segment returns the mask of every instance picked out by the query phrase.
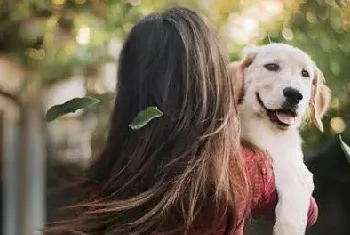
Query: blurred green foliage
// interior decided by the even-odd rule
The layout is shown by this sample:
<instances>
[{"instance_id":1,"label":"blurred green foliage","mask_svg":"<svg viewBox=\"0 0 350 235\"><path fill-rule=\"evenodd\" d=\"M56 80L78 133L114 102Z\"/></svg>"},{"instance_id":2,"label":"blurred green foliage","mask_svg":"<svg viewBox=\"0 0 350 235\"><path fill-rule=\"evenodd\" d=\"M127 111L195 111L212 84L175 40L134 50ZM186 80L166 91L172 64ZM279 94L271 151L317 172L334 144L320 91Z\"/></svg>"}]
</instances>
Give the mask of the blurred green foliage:
<instances>
[{"instance_id":1,"label":"blurred green foliage","mask_svg":"<svg viewBox=\"0 0 350 235\"><path fill-rule=\"evenodd\" d=\"M263 1L257 0L218 0L214 1L206 0L182 0L178 1L166 0L0 0L0 54L4 54L18 61L27 71L27 80L18 88L18 92L25 92L27 85L34 80L39 80L42 87L49 86L78 74L84 76L88 85L88 80L95 79L96 75L103 64L118 58L109 51L109 43L114 40L122 41L134 23L148 13L174 4L178 4L192 7L206 17L218 31L222 32L232 13L239 13L250 7ZM349 119L350 73L350 68L348 64L350 60L350 9L346 0L298 0L294 1L280 0L285 6L283 16L268 25L261 25L268 33L256 39L255 43L284 42L289 43L298 47L310 54L324 73L327 82L333 93L332 106L324 121L325 131L322 135L314 128L306 128L304 132L304 139L310 150L322 139L342 132ZM102 146L109 114L112 104L113 94L97 94L88 89L88 95L100 99L102 104L95 111L98 116L99 124L92 138L92 146L98 148ZM228 50L232 59L239 59L242 45L232 43ZM79 35L88 33L89 37L79 39ZM342 135L349 135L347 131Z\"/></svg>"},{"instance_id":2,"label":"blurred green foliage","mask_svg":"<svg viewBox=\"0 0 350 235\"><path fill-rule=\"evenodd\" d=\"M24 1L5 1L1 4L0 19L0 53L6 53L18 61L23 66L31 72L32 77L29 78L39 77L44 85L49 85L67 78L74 74L92 75L104 63L109 60L113 59L108 52L107 44L115 37L123 38L126 32L131 26L134 21L140 18L142 13L140 8L132 5L124 3L120 0L112 1L94 1L78 0L74 1L56 0L28 0ZM85 26L88 27L89 35L93 35L86 44L77 42L77 37L80 29Z\"/></svg>"}]
</instances>

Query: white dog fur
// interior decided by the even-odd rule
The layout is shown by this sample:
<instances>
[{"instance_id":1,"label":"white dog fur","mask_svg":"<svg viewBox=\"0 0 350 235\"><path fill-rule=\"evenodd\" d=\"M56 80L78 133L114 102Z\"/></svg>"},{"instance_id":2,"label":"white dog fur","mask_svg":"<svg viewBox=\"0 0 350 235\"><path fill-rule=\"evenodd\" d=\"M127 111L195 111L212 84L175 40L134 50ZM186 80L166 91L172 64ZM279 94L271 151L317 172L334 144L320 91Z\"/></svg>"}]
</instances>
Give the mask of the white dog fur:
<instances>
[{"instance_id":1,"label":"white dog fur","mask_svg":"<svg viewBox=\"0 0 350 235\"><path fill-rule=\"evenodd\" d=\"M314 189L313 176L304 164L299 129L304 121L307 114L311 115L312 120L320 131L323 131L322 118L328 108L331 96L329 88L323 84L323 76L321 72L307 54L297 48L284 44L270 44L262 46L247 46L243 52L244 60L230 64L229 72L235 79L235 92L242 125L242 138L259 148L268 152L272 159L276 185L279 199L276 209L276 221L274 228L274 235L304 235L306 230L308 210L311 196ZM267 109L272 110L282 109L286 99L282 91L287 87L291 87L302 93L302 98L294 111L297 116L288 119L290 125L282 125L272 121L267 114L266 109L258 102L257 93ZM277 64L278 68L276 71L270 71L266 68L266 64Z\"/></svg>"}]
</instances>

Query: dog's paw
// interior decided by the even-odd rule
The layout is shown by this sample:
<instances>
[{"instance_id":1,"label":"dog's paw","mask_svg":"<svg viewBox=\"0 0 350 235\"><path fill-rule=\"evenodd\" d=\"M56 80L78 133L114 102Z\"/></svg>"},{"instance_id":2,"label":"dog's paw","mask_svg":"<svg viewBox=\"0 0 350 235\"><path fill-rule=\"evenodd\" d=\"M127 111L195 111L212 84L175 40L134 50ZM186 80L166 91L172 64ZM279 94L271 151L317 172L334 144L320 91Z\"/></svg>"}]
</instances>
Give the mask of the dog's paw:
<instances>
[{"instance_id":1,"label":"dog's paw","mask_svg":"<svg viewBox=\"0 0 350 235\"><path fill-rule=\"evenodd\" d=\"M307 214L309 206L310 199L310 195L301 193L301 194L296 193L298 191L289 191L284 194L279 194L279 200L276 207L275 211L276 215L276 222L274 228L274 235L304 235L306 229L307 223Z\"/></svg>"},{"instance_id":2,"label":"dog's paw","mask_svg":"<svg viewBox=\"0 0 350 235\"><path fill-rule=\"evenodd\" d=\"M293 219L289 218L284 217L286 218L281 218L277 220L274 226L273 230L273 234L276 235L305 235L306 225L301 223L296 223L298 222L291 220Z\"/></svg>"}]
</instances>

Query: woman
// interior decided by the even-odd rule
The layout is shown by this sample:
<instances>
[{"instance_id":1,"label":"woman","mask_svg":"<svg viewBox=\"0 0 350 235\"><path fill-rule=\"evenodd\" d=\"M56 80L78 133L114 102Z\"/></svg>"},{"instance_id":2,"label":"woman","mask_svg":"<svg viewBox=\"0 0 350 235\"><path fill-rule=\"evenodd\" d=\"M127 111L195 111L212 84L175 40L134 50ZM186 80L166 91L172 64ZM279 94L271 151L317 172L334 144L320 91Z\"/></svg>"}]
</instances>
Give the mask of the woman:
<instances>
[{"instance_id":1,"label":"woman","mask_svg":"<svg viewBox=\"0 0 350 235\"><path fill-rule=\"evenodd\" d=\"M242 234L243 221L252 209L259 209L264 212L273 212L276 203L274 187L264 187L274 185L271 168L266 156L247 148L241 151L239 122L233 98L233 84L226 71L227 60L220 48L217 38L197 14L185 8L174 8L164 12L151 14L136 24L131 31L123 47L119 65L117 94L107 144L102 154L90 168L88 186L94 189L94 196L90 201L79 207L81 209L73 219L52 230L61 234L123 235L130 234ZM145 127L137 131L131 129L129 125L139 112L149 106L156 106L164 112L163 117L153 120Z\"/></svg>"}]
</instances>

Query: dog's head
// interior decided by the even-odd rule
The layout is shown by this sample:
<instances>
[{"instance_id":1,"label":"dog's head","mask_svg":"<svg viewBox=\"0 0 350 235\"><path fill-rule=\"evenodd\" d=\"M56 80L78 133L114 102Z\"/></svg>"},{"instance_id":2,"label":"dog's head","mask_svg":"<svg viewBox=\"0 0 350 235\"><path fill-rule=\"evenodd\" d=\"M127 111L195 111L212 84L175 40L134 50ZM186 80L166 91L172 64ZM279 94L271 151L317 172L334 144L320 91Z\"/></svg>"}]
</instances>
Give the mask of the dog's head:
<instances>
[{"instance_id":1,"label":"dog's head","mask_svg":"<svg viewBox=\"0 0 350 235\"><path fill-rule=\"evenodd\" d=\"M266 119L280 129L287 129L291 127L299 127L307 112L309 106L312 120L320 131L323 131L322 118L328 108L330 100L330 90L327 86L323 84L324 79L322 73L308 55L302 51L289 45L283 44L269 44L262 46L249 46L244 49L244 59L240 62L235 62L229 66L229 71L235 81L236 99L243 109L247 109L259 116Z\"/></svg>"}]
</instances>

